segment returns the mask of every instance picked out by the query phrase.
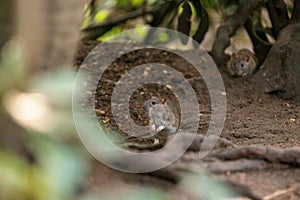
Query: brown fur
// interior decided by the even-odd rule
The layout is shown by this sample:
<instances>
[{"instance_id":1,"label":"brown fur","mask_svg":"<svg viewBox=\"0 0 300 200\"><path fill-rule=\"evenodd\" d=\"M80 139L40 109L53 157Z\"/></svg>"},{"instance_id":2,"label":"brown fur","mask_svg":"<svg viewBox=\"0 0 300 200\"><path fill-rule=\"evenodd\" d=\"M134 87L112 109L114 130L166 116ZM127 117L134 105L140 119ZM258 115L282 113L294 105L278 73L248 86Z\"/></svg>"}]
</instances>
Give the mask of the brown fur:
<instances>
[{"instance_id":1,"label":"brown fur","mask_svg":"<svg viewBox=\"0 0 300 200\"><path fill-rule=\"evenodd\" d=\"M256 72L258 65L258 61L255 55L250 50L246 49L242 49L237 52L238 53L233 53L230 60L227 65L228 70L231 76L240 76L245 77L250 76L254 73Z\"/></svg>"}]
</instances>

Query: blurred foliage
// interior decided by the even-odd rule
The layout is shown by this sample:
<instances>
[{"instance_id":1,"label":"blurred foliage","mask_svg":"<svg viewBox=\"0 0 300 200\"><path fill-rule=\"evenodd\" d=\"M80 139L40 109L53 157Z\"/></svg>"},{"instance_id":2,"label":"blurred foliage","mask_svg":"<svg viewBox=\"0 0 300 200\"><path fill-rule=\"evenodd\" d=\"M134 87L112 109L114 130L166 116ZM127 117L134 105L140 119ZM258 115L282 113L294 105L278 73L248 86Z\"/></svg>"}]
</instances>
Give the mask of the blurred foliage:
<instances>
[{"instance_id":1,"label":"blurred foliage","mask_svg":"<svg viewBox=\"0 0 300 200\"><path fill-rule=\"evenodd\" d=\"M92 161L78 141L72 114L72 95L75 73L71 68L65 68L41 72L31 75L24 68L21 50L16 39L8 42L2 51L2 59L0 62L1 78L0 87L0 106L5 108L10 115L15 120L16 126L22 126L25 134L25 141L16 131L15 143L24 144L28 152L18 152L12 148L5 148L0 144L0 179L2 180L0 184L0 200L20 199L37 200L73 200L78 199L82 200L95 199L119 199L121 195L109 192L97 193L90 191L83 192ZM165 193L155 189L145 188L139 188L138 192L119 188L114 188L122 193L123 189L122 199L169 199ZM37 103L28 105L30 98L37 96L32 94L38 94L44 98L31 100L39 100L46 99L46 104L51 112L47 112L47 116L42 116L43 123L35 122L46 128L38 129L29 125L30 120L26 119L32 117L37 109L43 110L39 106L44 104ZM13 112L7 108L7 102L15 104L14 107L19 108L18 104L24 104L31 107L24 111L20 110ZM0 134L12 134L9 128L5 126L0 129ZM0 113L0 122L2 119L4 113ZM20 96L25 98L13 101ZM23 118L18 118L20 111ZM3 75L10 76L8 78Z\"/></svg>"},{"instance_id":2,"label":"blurred foliage","mask_svg":"<svg viewBox=\"0 0 300 200\"><path fill-rule=\"evenodd\" d=\"M226 184L215 180L205 172L204 171L194 176L186 176L184 180L183 179L182 184L185 189L193 194L198 197L201 197L206 200L216 200L233 199L238 196L238 194L230 190Z\"/></svg>"},{"instance_id":3,"label":"blurred foliage","mask_svg":"<svg viewBox=\"0 0 300 200\"><path fill-rule=\"evenodd\" d=\"M207 33L212 34L209 30L209 26L214 26L216 15L220 23L226 22L237 10L243 1L233 0L93 0L86 7L86 16L82 28L83 38L88 39L97 39L103 41L113 35L129 29L148 26L153 27L161 27L175 30L191 37L200 44ZM252 40L258 40L256 46L259 44L267 46L266 49L270 47L270 41L266 39L266 34L271 38L278 37L271 31L277 26L271 23L278 23L273 21L266 27L262 27L260 24L267 19L269 20L270 13L264 15L261 9L257 9L257 13L262 17L257 17L252 14L249 15L249 20L252 24L251 30L247 30ZM294 0L285 0L284 3L288 14L291 18ZM266 2L261 8L268 8ZM183 44L189 42L181 38ZM274 10L266 9L270 12L275 12Z\"/></svg>"},{"instance_id":4,"label":"blurred foliage","mask_svg":"<svg viewBox=\"0 0 300 200\"><path fill-rule=\"evenodd\" d=\"M72 116L72 93L75 74L71 69L62 68L58 70L40 72L33 75L24 68L24 60L22 51L16 39L12 39L1 50L0 73L0 106L5 108L16 125L22 127L25 135L25 140L16 137L17 142L23 143L31 155L21 154L13 149L8 149L0 146L0 200L18 199L43 200L63 200L73 199L85 200L104 199L144 199L172 199L166 193L156 188L140 187L135 190L113 188L119 192L96 193L88 190L83 191L92 163L86 152L79 143ZM86 13L83 28L100 24L117 16L123 16L136 10L143 10L150 7L160 8L168 3L169 9L164 13L157 13L156 18L149 19L146 15L132 18L114 26L98 37L104 39L127 29L139 27L148 26L155 22L159 25L167 27L176 27L178 16L184 12L183 4L191 9L189 20L193 23L199 24L203 16L198 11L199 6L203 6L207 10L219 11L223 4L216 0L202 0L201 5L189 0L187 5L183 0L109 0L95 0L93 4L86 7ZM232 195L226 188L212 180L209 176L200 176L198 177L188 178L183 182L186 188L197 196L201 195L209 199L218 199L218 195L224 197L228 197ZM18 96L35 97L30 94L38 94L44 98L32 99L38 101L44 99L42 103L30 104L26 101L12 101ZM15 108L19 108L17 103L22 104L26 109L24 113L19 110L12 112L8 107L7 102L16 102ZM28 116L33 117L35 123L45 127L40 129L28 125ZM1 126L0 134L12 134L10 129ZM47 111L46 115L30 116L35 114L33 110ZM230 14L237 8L234 4L224 10ZM159 38L162 41L167 41L169 36L162 33ZM196 34L198 26L193 30L187 30L186 34ZM23 116L19 119L17 114L29 114ZM215 196L210 196L213 189ZM3 115L8 113L1 113L0 120ZM46 108L37 107L41 105Z\"/></svg>"},{"instance_id":5,"label":"blurred foliage","mask_svg":"<svg viewBox=\"0 0 300 200\"><path fill-rule=\"evenodd\" d=\"M74 199L78 193L77 189L83 180L86 162L84 161L83 157L74 146L68 144L53 140L44 136L38 135L33 135L28 138L29 140L28 146L32 149L32 153L36 158L36 163L30 163L22 158L13 153L9 153L4 151L0 151L0 176L1 180L6 180L1 182L0 193L0 197L2 200L15 199L47 199L51 200L70 199Z\"/></svg>"},{"instance_id":6,"label":"blurred foliage","mask_svg":"<svg viewBox=\"0 0 300 200\"><path fill-rule=\"evenodd\" d=\"M24 129L26 140L21 140L21 135L17 135L15 139L17 143L24 142L26 147L32 156L28 157L27 153L21 154L17 153L12 149L3 149L0 144L0 179L6 181L1 181L0 186L0 200L21 199L29 199L33 200L44 199L54 200L67 199L73 199L78 195L80 186L85 178L89 163L83 151L69 138L74 137L74 125L70 123L72 121L71 108L71 98L74 76L69 69L68 72L45 72L36 76L29 76L25 68L24 70L22 55L17 40L12 40L7 43L2 50L2 59L0 63L1 78L0 87L0 100L1 106L7 108L4 99L16 97L11 95L12 91L19 91L14 94L23 94L20 89L24 90L28 95L34 91L46 97L48 105L53 112L43 119L46 126L49 119L56 119L52 126L61 127L55 129L52 127L47 131L41 131L26 126L26 117L34 115L34 110L38 109L39 104L28 104L28 100L22 102L22 99L16 102L15 108L19 108L17 104L23 104L33 106L27 109L27 113L20 110L16 112L10 112L13 119L17 119L16 113L22 112L23 117L21 121L17 121ZM19 134L13 133L3 125L0 134ZM4 117L2 112L0 118ZM71 76L73 78L66 78ZM71 121L68 123L64 122Z\"/></svg>"},{"instance_id":7,"label":"blurred foliage","mask_svg":"<svg viewBox=\"0 0 300 200\"><path fill-rule=\"evenodd\" d=\"M154 188L147 186L136 186L132 185L127 188L114 188L110 191L96 192L92 190L83 190L92 164L91 160L78 142L77 134L74 127L71 109L71 98L75 74L72 70L63 69L52 71L46 71L32 76L28 76L21 62L20 50L16 47L18 42L14 41L10 41L11 45L4 50L3 59L0 64L1 73L11 74L11 79L5 79L0 84L1 88L6 88L1 90L0 104L6 108L4 99L16 97L7 97L14 89L16 95L21 95L34 93L42 95L46 98L46 102L52 112L42 119L46 122L47 129L39 130L27 125L28 121L19 121L14 112L10 112L11 116L23 127L27 138L23 142L31 155L15 153L14 149L3 148L0 144L0 179L6 181L1 181L0 186L0 200L7 200L15 199L46 200L85 200L104 199L111 200L121 198L126 200L153 199L162 200L172 199L171 195L158 188ZM193 176L194 179L187 179L182 183L193 193L198 190L197 197L199 194L198 188L202 188L201 195L210 199L217 199L215 195L220 195L226 197L228 192L207 176L197 179ZM29 78L26 84L27 88L23 86L21 87L24 92L20 92L19 81L24 82L25 75ZM33 114L40 104L36 104L30 105L29 114ZM1 128L0 134L12 134L5 126ZM212 188L217 192L210 198ZM27 103L20 100L15 103Z\"/></svg>"},{"instance_id":8,"label":"blurred foliage","mask_svg":"<svg viewBox=\"0 0 300 200\"><path fill-rule=\"evenodd\" d=\"M25 72L23 64L23 57L22 52L19 45L14 41L16 40L11 40L5 44L0 52L1 53L0 70L0 96L5 92L10 89L14 87L19 87L19 88L23 86L25 81L24 82L25 76Z\"/></svg>"},{"instance_id":9,"label":"blurred foliage","mask_svg":"<svg viewBox=\"0 0 300 200\"><path fill-rule=\"evenodd\" d=\"M171 197L164 192L150 187L136 187L135 190L122 189L118 191L119 192L114 194L110 193L91 193L83 196L78 200L99 200L100 195L101 196L101 200L119 200L121 195L122 199L123 200L167 200L172 199Z\"/></svg>"},{"instance_id":10,"label":"blurred foliage","mask_svg":"<svg viewBox=\"0 0 300 200\"><path fill-rule=\"evenodd\" d=\"M191 9L192 13L188 18L184 18L181 22L187 22L191 21L194 26L190 26L192 27L191 33L194 35L203 16L202 9L218 11L220 8L219 0L102 0L104 1L97 0L93 0L90 4L86 6L86 12L85 19L82 26L83 30L91 30L97 29L98 32L97 39L102 40L116 33L116 30L121 31L143 26L157 26L174 29L178 28L180 24L178 24L178 18L182 12L185 12L186 8ZM118 22L107 29L108 22L116 20ZM95 35L93 34L84 37L95 37ZM191 6L183 8L187 3ZM134 13L140 10L139 14ZM104 34L104 38L101 36Z\"/></svg>"}]
</instances>

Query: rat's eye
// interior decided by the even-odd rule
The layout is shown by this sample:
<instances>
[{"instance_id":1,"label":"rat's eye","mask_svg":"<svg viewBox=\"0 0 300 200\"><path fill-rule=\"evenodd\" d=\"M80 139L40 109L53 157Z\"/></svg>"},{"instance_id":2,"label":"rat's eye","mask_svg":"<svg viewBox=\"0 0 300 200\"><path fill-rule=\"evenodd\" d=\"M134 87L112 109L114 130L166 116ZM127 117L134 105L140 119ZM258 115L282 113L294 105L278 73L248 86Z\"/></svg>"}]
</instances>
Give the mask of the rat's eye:
<instances>
[{"instance_id":1,"label":"rat's eye","mask_svg":"<svg viewBox=\"0 0 300 200\"><path fill-rule=\"evenodd\" d=\"M154 101L152 101L151 104L154 105L157 103Z\"/></svg>"},{"instance_id":2,"label":"rat's eye","mask_svg":"<svg viewBox=\"0 0 300 200\"><path fill-rule=\"evenodd\" d=\"M242 69L244 66L243 62L241 65Z\"/></svg>"}]
</instances>

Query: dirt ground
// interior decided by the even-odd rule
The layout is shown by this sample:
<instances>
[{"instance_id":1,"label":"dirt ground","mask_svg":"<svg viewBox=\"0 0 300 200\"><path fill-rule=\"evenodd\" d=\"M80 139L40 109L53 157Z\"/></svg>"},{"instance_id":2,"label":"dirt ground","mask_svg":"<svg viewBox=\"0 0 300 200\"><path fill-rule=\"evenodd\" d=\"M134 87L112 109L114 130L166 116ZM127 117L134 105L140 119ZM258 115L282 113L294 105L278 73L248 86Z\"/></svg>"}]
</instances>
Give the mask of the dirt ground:
<instances>
[{"instance_id":1,"label":"dirt ground","mask_svg":"<svg viewBox=\"0 0 300 200\"><path fill-rule=\"evenodd\" d=\"M260 92L259 87L256 83L255 79L247 78L234 78L229 76L224 70L220 69L226 90L227 102L227 111L225 124L221 136L227 139L237 146L253 145L270 146L286 148L296 147L300 147L300 105L292 101L280 98L280 93L266 94ZM156 137L160 138L160 145L157 145L152 149L161 148L166 140L166 135L155 136L147 139L139 139L127 135L123 131L122 125L118 126L114 120L111 110L110 100L111 94L116 82L122 75L137 65L152 62L157 62L174 68L182 73L189 81L195 90L198 91L197 95L201 114L198 132L200 134L205 134L210 120L210 108L211 102L204 82L196 71L184 60L170 53L157 50L148 50L146 51L135 51L123 56L110 65L103 74L98 86L95 102L96 108L96 112L99 118L99 122L112 134L116 135L128 142L133 142L144 145L151 145ZM291 192L287 192L270 199L300 199L300 168L281 165L280 166L274 165L274 168L264 170L234 173L220 175L246 186L258 196L263 197L269 194L286 189L287 190L296 184L298 189ZM150 84L144 87L138 88L130 98L130 116L124 116L125 119L130 117L139 125L148 125L147 113L143 107L143 103L152 96L156 96L171 103L174 108L178 108L178 103L176 98L168 87ZM78 66L83 60L87 54L96 44L92 42L84 42L79 49L76 62ZM99 184L99 173L95 168L94 177L88 185ZM151 71L141 75L137 75L137 77L151 75ZM105 49L108 51L115 51L113 47ZM138 179L136 175L132 175L132 179ZM85 68L89 65L87 60ZM158 186L162 183L155 182ZM150 185L153 180L149 181Z\"/></svg>"}]
</instances>

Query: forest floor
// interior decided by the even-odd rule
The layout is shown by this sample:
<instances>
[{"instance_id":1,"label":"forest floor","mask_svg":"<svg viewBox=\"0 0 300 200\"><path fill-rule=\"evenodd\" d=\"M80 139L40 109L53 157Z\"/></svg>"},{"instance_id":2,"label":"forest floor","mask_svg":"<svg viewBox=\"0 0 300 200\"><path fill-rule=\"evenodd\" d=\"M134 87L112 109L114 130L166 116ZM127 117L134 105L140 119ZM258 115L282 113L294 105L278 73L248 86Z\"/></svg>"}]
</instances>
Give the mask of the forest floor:
<instances>
[{"instance_id":1,"label":"forest floor","mask_svg":"<svg viewBox=\"0 0 300 200\"><path fill-rule=\"evenodd\" d=\"M237 147L252 145L283 148L300 147L300 105L288 100L281 99L279 94L265 94L260 91L255 79L234 78L229 76L224 70L220 70L221 75L225 86L227 101L227 110L226 119L221 137L230 141ZM162 147L168 136L162 135L146 139L140 139L127 136L116 123L112 115L110 103L110 96L115 83L120 77L134 66L151 62L158 62L174 68L182 73L189 81L195 90L202 91L197 94L200 111L203 115L200 119L198 133L205 134L207 130L210 118L211 104L205 83L193 68L182 59L174 55L155 50L149 50L141 52L139 51L132 52L121 57L108 67L104 73L99 83L96 96L96 111L99 118L99 122L105 126L108 130L118 130L113 133L118 134L127 142L134 142L149 145L153 144L154 138L158 137L161 146L157 146L153 149ZM296 166L284 165L275 163L266 169L244 171L233 173L217 174L220 176L247 187L253 193L262 198L269 199L300 199L300 168ZM143 107L143 103L152 96L156 96L169 102L176 107L178 103L175 97L167 87L150 84L136 90L130 99L130 116L123 117L131 117L138 125L148 125L147 114ZM130 182L145 183L152 185L164 185L161 181L149 176L142 181L140 176L127 174L125 179ZM95 44L87 42L85 45L81 45L77 57L77 64L80 64L83 59ZM99 185L103 177L96 166L88 185L92 186ZM166 186L158 186L165 188L169 192L175 194L180 192L173 188L172 184L166 182ZM112 47L106 48L106 54L113 54L114 48L112 44ZM177 194L177 199L181 199L180 194ZM117 174L123 174L120 172L114 172ZM272 196L266 197L271 194L275 194ZM147 73L139 76L148 75Z\"/></svg>"}]
</instances>

